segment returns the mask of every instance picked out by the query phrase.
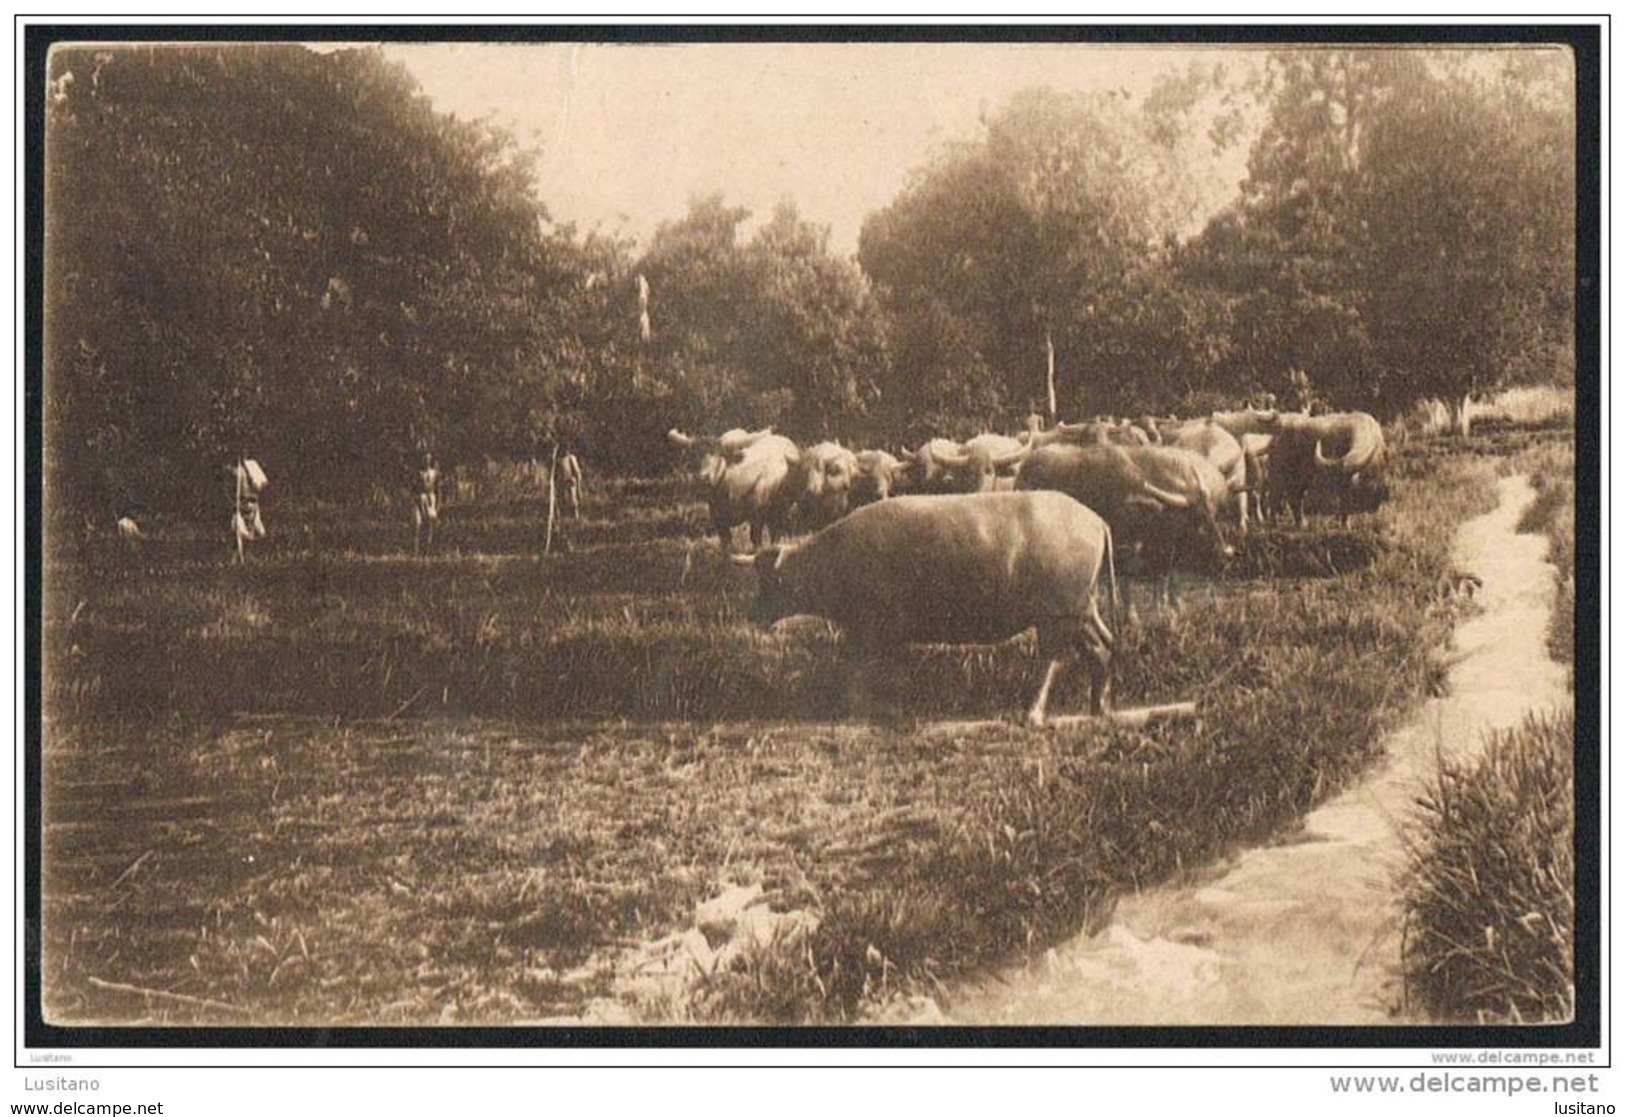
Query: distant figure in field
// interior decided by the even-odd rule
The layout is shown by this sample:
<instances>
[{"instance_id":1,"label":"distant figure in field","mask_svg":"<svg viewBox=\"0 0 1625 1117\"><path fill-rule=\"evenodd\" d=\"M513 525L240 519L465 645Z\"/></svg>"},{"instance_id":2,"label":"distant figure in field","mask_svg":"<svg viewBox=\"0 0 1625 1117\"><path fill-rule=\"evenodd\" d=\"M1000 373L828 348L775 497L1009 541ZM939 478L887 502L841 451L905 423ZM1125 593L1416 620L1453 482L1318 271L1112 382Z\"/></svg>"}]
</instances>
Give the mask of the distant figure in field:
<instances>
[{"instance_id":1,"label":"distant figure in field","mask_svg":"<svg viewBox=\"0 0 1625 1117\"><path fill-rule=\"evenodd\" d=\"M266 538L267 532L262 519L259 495L267 483L266 475L257 461L240 457L235 465L226 468L234 479L234 510L231 525L235 546L235 561L242 562L246 560L246 548L249 543Z\"/></svg>"},{"instance_id":2,"label":"distant figure in field","mask_svg":"<svg viewBox=\"0 0 1625 1117\"><path fill-rule=\"evenodd\" d=\"M572 450L566 449L558 461L556 480L559 487L559 499L570 511L573 518L580 519L580 501L583 477L580 462Z\"/></svg>"},{"instance_id":3,"label":"distant figure in field","mask_svg":"<svg viewBox=\"0 0 1625 1117\"><path fill-rule=\"evenodd\" d=\"M438 520L438 490L440 475L437 463L432 453L425 452L414 483L413 515L414 531L414 558L432 547L435 527Z\"/></svg>"},{"instance_id":4,"label":"distant figure in field","mask_svg":"<svg viewBox=\"0 0 1625 1117\"><path fill-rule=\"evenodd\" d=\"M137 558L143 557L145 549L145 537L135 517L127 514L118 518L116 525L118 535L125 550L131 555Z\"/></svg>"}]
</instances>

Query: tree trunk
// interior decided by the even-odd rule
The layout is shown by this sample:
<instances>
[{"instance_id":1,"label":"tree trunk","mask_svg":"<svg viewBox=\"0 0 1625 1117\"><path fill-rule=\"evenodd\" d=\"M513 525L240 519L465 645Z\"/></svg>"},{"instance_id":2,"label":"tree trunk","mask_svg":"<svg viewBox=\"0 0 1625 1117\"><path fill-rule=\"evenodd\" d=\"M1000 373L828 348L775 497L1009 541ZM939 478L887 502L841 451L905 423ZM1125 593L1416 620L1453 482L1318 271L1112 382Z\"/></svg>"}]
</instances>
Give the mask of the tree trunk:
<instances>
[{"instance_id":1,"label":"tree trunk","mask_svg":"<svg viewBox=\"0 0 1625 1117\"><path fill-rule=\"evenodd\" d=\"M1046 354L1046 362L1047 414L1048 422L1052 426L1057 422L1058 414L1056 383L1055 350L1051 331L1046 330L1045 338Z\"/></svg>"},{"instance_id":2,"label":"tree trunk","mask_svg":"<svg viewBox=\"0 0 1625 1117\"><path fill-rule=\"evenodd\" d=\"M1455 425L1458 433L1463 439L1471 436L1471 411L1472 397L1471 393L1464 393L1456 410L1455 419Z\"/></svg>"}]
</instances>

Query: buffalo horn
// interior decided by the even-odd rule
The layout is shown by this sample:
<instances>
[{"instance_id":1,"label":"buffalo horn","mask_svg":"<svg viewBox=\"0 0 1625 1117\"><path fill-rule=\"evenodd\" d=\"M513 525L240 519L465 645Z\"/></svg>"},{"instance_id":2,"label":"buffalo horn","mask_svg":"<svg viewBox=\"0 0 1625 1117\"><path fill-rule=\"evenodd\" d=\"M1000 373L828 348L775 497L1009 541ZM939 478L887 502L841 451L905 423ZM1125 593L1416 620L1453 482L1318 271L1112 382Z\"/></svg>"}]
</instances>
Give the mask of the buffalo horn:
<instances>
[{"instance_id":1,"label":"buffalo horn","mask_svg":"<svg viewBox=\"0 0 1625 1117\"><path fill-rule=\"evenodd\" d=\"M992 462L995 469L1003 469L1024 461L1031 454L1032 446L1028 442L1017 449L1001 456L993 457Z\"/></svg>"},{"instance_id":2,"label":"buffalo horn","mask_svg":"<svg viewBox=\"0 0 1625 1117\"><path fill-rule=\"evenodd\" d=\"M1166 506L1176 508L1185 508L1190 506L1191 502L1189 497L1162 489L1149 482L1145 482L1144 487L1145 491Z\"/></svg>"}]
</instances>

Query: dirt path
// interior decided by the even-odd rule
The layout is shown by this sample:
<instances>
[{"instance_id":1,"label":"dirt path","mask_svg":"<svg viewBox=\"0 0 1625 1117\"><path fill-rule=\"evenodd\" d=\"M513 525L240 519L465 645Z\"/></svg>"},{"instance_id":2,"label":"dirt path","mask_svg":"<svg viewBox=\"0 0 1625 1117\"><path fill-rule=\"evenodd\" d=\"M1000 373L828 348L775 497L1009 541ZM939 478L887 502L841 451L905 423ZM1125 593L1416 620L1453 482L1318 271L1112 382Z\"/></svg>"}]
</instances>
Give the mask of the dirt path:
<instances>
[{"instance_id":1,"label":"dirt path","mask_svg":"<svg viewBox=\"0 0 1625 1117\"><path fill-rule=\"evenodd\" d=\"M1501 480L1497 509L1464 525L1456 538L1455 564L1483 579L1477 598L1484 611L1458 628L1449 696L1429 701L1411 724L1391 737L1387 763L1362 783L1308 815L1302 830L1276 845L1249 851L1200 879L1123 898L1105 932L1065 943L1031 964L959 993L946 1008L948 1022L970 1024L1281 1025L1394 1023L1399 1008L1400 916L1389 881L1402 856L1396 825L1408 816L1417 785L1435 769L1439 753L1461 756L1480 749L1484 730L1511 727L1530 709L1554 704L1567 692L1565 671L1546 656L1545 632L1556 589L1543 535L1517 535L1514 527L1534 493L1524 476Z\"/></svg>"}]
</instances>

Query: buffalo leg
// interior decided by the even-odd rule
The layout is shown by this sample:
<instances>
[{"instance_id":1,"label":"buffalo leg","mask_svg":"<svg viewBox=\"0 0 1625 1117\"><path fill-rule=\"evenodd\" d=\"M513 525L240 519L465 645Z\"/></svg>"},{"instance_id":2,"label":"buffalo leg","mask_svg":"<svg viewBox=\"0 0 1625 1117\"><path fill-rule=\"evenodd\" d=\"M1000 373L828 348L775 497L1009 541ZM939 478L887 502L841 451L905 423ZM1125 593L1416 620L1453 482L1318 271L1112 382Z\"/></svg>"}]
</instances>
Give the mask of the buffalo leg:
<instances>
[{"instance_id":1,"label":"buffalo leg","mask_svg":"<svg viewBox=\"0 0 1625 1117\"><path fill-rule=\"evenodd\" d=\"M1045 724L1048 699L1053 685L1064 665L1063 659L1055 658L1048 661L1044 677L1038 692L1027 714L1027 723L1033 727L1041 727Z\"/></svg>"},{"instance_id":2,"label":"buffalo leg","mask_svg":"<svg viewBox=\"0 0 1625 1117\"><path fill-rule=\"evenodd\" d=\"M1115 639L1100 616L1095 602L1091 601L1089 614L1086 618L1079 639L1082 653L1086 658L1091 679L1091 715L1102 717L1110 706L1111 661Z\"/></svg>"}]
</instances>

